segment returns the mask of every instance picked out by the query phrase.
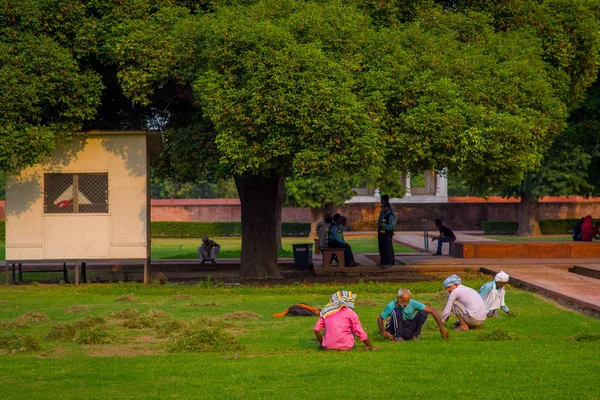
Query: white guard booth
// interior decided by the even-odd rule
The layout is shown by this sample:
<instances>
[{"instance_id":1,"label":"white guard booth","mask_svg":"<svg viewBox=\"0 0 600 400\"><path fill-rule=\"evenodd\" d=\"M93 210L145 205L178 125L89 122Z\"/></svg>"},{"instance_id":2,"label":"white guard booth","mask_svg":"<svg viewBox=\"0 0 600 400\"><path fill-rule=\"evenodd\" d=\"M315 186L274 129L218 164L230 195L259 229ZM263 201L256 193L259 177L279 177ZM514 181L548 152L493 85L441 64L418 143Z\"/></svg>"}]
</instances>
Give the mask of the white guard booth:
<instances>
[{"instance_id":1,"label":"white guard booth","mask_svg":"<svg viewBox=\"0 0 600 400\"><path fill-rule=\"evenodd\" d=\"M140 261L144 263L144 281L147 282L150 274L150 156L161 151L160 133L144 131L89 131L79 134L69 146L59 147L46 162L23 170L19 175L7 177L6 198L6 260L8 281L8 266L15 263L49 261L85 263L101 260L106 261Z\"/></svg>"}]
</instances>

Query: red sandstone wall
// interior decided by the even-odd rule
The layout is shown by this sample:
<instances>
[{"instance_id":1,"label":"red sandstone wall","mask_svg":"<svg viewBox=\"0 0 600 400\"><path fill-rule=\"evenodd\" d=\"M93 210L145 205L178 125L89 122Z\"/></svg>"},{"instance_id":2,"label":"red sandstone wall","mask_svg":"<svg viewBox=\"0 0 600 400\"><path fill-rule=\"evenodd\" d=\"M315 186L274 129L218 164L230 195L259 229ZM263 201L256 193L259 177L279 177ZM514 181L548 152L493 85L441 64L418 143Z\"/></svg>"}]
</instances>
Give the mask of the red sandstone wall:
<instances>
[{"instance_id":1,"label":"red sandstone wall","mask_svg":"<svg viewBox=\"0 0 600 400\"><path fill-rule=\"evenodd\" d=\"M423 226L422 219L428 219L429 229L433 229L433 218L442 218L448 226L458 230L481 230L481 221L494 220L517 220L518 204L515 200L501 203L498 199L486 202L470 196L468 201L458 202L452 197L448 203L420 204L394 204L398 216L397 231L421 230ZM241 221L239 199L192 199L190 200L152 200L151 221ZM600 199L583 199L575 197L546 199L540 203L540 219L553 219L578 218L589 214L595 217L600 217ZM379 211L379 204L355 204L339 208L335 211L347 216L349 228L356 231L365 230L374 231ZM284 222L311 222L311 210L306 208L283 208L282 218ZM5 220L5 202L0 200L0 220Z\"/></svg>"},{"instance_id":2,"label":"red sandstone wall","mask_svg":"<svg viewBox=\"0 0 600 400\"><path fill-rule=\"evenodd\" d=\"M215 222L237 222L241 221L241 212L239 200L235 199L193 199L189 200L151 200L151 221L192 221ZM282 222L311 222L311 211L307 208L284 208L282 212Z\"/></svg>"}]
</instances>

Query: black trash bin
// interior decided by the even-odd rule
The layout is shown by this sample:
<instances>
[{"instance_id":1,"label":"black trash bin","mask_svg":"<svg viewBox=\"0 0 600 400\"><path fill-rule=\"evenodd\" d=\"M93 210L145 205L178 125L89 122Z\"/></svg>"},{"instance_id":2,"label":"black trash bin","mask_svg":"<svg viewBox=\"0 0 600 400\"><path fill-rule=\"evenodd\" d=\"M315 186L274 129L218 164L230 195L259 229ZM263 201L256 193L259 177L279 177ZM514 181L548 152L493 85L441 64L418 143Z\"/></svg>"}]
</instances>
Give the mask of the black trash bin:
<instances>
[{"instance_id":1,"label":"black trash bin","mask_svg":"<svg viewBox=\"0 0 600 400\"><path fill-rule=\"evenodd\" d=\"M307 244L293 244L294 264L295 269L300 270L304 270L313 267L312 258L312 249L313 243Z\"/></svg>"}]
</instances>

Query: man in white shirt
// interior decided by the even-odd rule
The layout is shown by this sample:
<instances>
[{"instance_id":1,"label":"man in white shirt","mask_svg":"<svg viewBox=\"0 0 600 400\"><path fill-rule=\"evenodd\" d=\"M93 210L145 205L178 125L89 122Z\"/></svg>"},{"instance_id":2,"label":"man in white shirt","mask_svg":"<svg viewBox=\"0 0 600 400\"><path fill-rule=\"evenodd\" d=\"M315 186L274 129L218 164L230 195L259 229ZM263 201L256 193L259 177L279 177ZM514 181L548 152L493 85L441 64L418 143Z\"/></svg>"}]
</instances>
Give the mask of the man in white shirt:
<instances>
[{"instance_id":1,"label":"man in white shirt","mask_svg":"<svg viewBox=\"0 0 600 400\"><path fill-rule=\"evenodd\" d=\"M458 318L456 331L465 331L483 324L486 319L486 305L478 292L468 287L462 285L462 281L460 277L454 274L448 277L444 282L444 286L449 295L447 303L442 314L442 322L448 321L451 310Z\"/></svg>"}]
</instances>

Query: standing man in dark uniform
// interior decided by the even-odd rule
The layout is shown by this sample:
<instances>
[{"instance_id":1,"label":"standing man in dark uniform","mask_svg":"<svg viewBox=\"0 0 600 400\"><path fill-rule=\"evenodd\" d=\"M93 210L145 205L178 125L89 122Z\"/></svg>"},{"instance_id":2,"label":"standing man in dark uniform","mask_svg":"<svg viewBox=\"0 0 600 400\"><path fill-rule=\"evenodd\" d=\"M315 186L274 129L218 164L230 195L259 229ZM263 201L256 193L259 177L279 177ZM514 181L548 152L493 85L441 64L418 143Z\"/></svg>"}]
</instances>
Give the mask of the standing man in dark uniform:
<instances>
[{"instance_id":1,"label":"standing man in dark uniform","mask_svg":"<svg viewBox=\"0 0 600 400\"><path fill-rule=\"evenodd\" d=\"M384 194L381 198L381 210L379 216L377 225L378 233L378 244L380 256L380 263L377 265L383 268L389 268L395 264L395 256L392 242L396 220L395 212L389 202L389 196Z\"/></svg>"}]
</instances>

